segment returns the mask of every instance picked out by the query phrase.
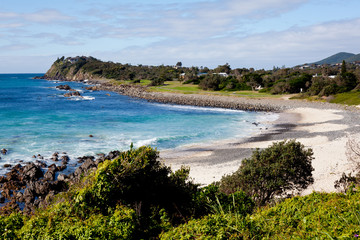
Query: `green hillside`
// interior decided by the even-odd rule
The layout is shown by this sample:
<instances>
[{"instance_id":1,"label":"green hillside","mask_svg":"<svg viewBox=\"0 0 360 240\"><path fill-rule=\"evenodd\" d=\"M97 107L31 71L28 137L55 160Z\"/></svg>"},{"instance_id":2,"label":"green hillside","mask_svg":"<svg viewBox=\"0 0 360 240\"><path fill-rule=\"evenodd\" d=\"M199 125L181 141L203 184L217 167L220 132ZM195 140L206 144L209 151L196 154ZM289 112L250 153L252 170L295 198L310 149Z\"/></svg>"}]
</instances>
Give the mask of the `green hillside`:
<instances>
[{"instance_id":1,"label":"green hillside","mask_svg":"<svg viewBox=\"0 0 360 240\"><path fill-rule=\"evenodd\" d=\"M317 62L314 63L319 65L326 64L332 64L341 63L344 59L347 62L351 62L347 60L356 56L358 56L360 60L360 55L356 55L352 53L341 52L326 58Z\"/></svg>"}]
</instances>

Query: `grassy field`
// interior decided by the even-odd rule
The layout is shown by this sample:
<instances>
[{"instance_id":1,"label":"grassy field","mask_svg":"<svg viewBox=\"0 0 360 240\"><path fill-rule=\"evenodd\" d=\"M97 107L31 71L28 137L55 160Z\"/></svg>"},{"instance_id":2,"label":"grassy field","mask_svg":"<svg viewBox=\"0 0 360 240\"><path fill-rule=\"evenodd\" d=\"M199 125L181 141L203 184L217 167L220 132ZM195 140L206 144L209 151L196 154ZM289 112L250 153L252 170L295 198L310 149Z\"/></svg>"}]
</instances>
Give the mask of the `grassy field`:
<instances>
[{"instance_id":1,"label":"grassy field","mask_svg":"<svg viewBox=\"0 0 360 240\"><path fill-rule=\"evenodd\" d=\"M360 91L355 91L357 92L348 92L335 95L335 98L329 102L333 103L337 103L349 105L360 105Z\"/></svg>"},{"instance_id":2,"label":"grassy field","mask_svg":"<svg viewBox=\"0 0 360 240\"><path fill-rule=\"evenodd\" d=\"M161 86L155 86L149 87L149 91L160 92L166 92L186 94L208 94L224 96L246 97L249 98L280 98L301 99L305 99L295 94L280 95L275 95L268 93L263 93L256 91L206 91L199 88L198 85L190 84L184 84L179 81L167 81ZM351 92L343 93L335 95L333 99L329 102L333 103L351 105L360 105L360 91ZM323 99L318 98L320 97L313 96L305 98L310 101L326 101ZM141 80L140 83L135 83L138 85L147 86L152 82L149 80ZM132 83L132 81L123 81L113 80L112 83L118 85L116 84Z\"/></svg>"},{"instance_id":3,"label":"grassy field","mask_svg":"<svg viewBox=\"0 0 360 240\"><path fill-rule=\"evenodd\" d=\"M150 87L151 92L152 91L161 92L169 92L187 94L211 94L227 96L247 97L252 98L280 98L285 96L283 95L274 95L267 93L260 93L256 91L208 91L202 90L197 86L199 85L187 84L183 84L179 81L167 81L169 82L165 82L163 86L158 86Z\"/></svg>"}]
</instances>

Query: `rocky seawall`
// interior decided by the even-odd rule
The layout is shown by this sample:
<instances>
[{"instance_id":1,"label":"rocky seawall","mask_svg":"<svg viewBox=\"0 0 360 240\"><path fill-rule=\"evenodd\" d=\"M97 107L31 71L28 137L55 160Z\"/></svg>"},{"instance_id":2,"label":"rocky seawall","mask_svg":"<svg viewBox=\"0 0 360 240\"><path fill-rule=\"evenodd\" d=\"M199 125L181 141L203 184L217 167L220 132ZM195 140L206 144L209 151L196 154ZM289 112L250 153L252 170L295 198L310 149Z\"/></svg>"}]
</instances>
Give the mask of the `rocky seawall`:
<instances>
[{"instance_id":1,"label":"rocky seawall","mask_svg":"<svg viewBox=\"0 0 360 240\"><path fill-rule=\"evenodd\" d=\"M329 103L325 102L311 102L304 100L291 100L263 98L259 99L242 97L228 96L223 96L212 94L183 94L164 92L157 92L149 91L147 87L127 84L115 85L107 81L99 80L89 80L88 83L96 85L95 86L87 88L91 90L102 90L116 92L120 94L155 102L161 103L172 104L187 105L205 107L211 107L231 109L237 110L254 111L279 112L289 109L304 107L310 107L314 108L351 110L358 111L359 109L355 107Z\"/></svg>"}]
</instances>

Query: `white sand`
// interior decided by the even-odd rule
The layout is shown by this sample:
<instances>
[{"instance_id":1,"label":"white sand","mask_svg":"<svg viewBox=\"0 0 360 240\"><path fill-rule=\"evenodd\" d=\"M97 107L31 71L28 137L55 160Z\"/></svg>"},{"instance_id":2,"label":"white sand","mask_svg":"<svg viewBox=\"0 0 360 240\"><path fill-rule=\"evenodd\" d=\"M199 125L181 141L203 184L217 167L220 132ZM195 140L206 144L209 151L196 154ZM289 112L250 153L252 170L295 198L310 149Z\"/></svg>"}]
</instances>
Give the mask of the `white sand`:
<instances>
[{"instance_id":1,"label":"white sand","mask_svg":"<svg viewBox=\"0 0 360 240\"><path fill-rule=\"evenodd\" d=\"M292 131L295 133L300 132L309 134L296 139L306 146L304 147L312 148L314 153L314 159L312 163L315 170L313 171L314 183L302 193L307 194L313 191L323 191L328 192L335 191L334 182L340 178L343 172L349 173L354 167L347 159L345 152L346 148L347 137L341 137L330 140L328 136L334 136L331 132L342 131L346 132L349 126L341 122L343 116L339 114L341 110L329 110L310 108L298 108L286 111L289 114L296 114L300 117L298 121L294 123L297 126ZM165 163L170 165L175 170L184 164L190 166L191 171L190 176L196 183L207 184L220 180L223 175L232 173L238 169L243 158L239 157L234 159L229 159L225 155L221 161L221 154L218 162L210 164L205 157L211 157L220 146L218 145L212 148L202 152L194 151L189 153L185 156L171 154L169 152L164 154ZM221 148L229 148L229 152L244 149L266 148L274 141L256 141L254 142L247 142L230 147L225 144ZM283 134L284 139L288 136L287 132Z\"/></svg>"}]
</instances>

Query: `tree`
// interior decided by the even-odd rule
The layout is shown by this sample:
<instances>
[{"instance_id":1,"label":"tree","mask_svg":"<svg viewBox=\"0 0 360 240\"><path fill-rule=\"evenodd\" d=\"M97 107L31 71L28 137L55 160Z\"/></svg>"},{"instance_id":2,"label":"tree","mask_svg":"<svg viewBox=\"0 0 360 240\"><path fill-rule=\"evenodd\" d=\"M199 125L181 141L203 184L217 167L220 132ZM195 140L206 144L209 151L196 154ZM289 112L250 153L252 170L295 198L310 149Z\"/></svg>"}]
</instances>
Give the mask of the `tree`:
<instances>
[{"instance_id":1,"label":"tree","mask_svg":"<svg viewBox=\"0 0 360 240\"><path fill-rule=\"evenodd\" d=\"M313 168L311 164L313 152L310 148L306 150L302 144L293 140L285 141L274 143L269 147L263 150L256 149L250 158L243 160L239 169L234 174L225 176L221 179L220 190L228 194L241 190L253 198L258 205L263 205L278 196L279 197L290 194L291 192L303 190L314 181L312 174Z\"/></svg>"},{"instance_id":2,"label":"tree","mask_svg":"<svg viewBox=\"0 0 360 240\"><path fill-rule=\"evenodd\" d=\"M341 70L341 76L343 76L347 71L346 64L345 60L342 61Z\"/></svg>"},{"instance_id":3,"label":"tree","mask_svg":"<svg viewBox=\"0 0 360 240\"><path fill-rule=\"evenodd\" d=\"M176 65L176 67L182 67L182 62L177 62Z\"/></svg>"}]
</instances>

